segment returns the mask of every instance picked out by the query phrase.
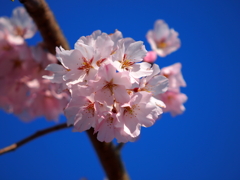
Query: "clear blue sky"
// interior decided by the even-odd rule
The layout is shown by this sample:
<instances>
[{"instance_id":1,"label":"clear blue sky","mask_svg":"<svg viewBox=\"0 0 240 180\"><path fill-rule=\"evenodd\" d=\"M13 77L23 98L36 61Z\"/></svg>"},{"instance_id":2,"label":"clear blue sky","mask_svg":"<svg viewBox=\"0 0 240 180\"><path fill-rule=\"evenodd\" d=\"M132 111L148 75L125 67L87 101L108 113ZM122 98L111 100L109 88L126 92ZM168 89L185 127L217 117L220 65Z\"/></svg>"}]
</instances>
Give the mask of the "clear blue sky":
<instances>
[{"instance_id":1,"label":"clear blue sky","mask_svg":"<svg viewBox=\"0 0 240 180\"><path fill-rule=\"evenodd\" d=\"M239 80L240 76L240 55L239 51L240 45L240 1L232 0L187 0L183 1L173 0L164 1L158 0L111 0L65 1L47 0L72 48L78 37L91 34L95 30L99 29L110 34L116 29L120 30L125 37L131 37L136 40L144 40L147 50L151 49L145 38L147 31L152 28L156 19L164 19L170 26L179 32L182 43L182 48L165 58L159 58L157 62L161 67L167 66L180 61L183 66L182 71L188 86L181 90L190 97L185 105L186 111L183 115L173 118L168 114L164 114L161 120L157 121L153 127L143 128L140 139L134 143L127 143L122 152L122 157L130 176L134 180L158 179L167 180L235 180L240 179L240 98L239 94L240 90ZM85 133L72 133L69 128L40 138L22 147L16 151L0 156L0 180L56 180L78 180L84 176L89 180L102 180L105 176L95 153ZM9 115L0 110L0 148L22 139L38 130L54 125L53 121L48 123L44 118L40 118L30 123L25 124L13 115ZM10 16L13 8L21 4L7 0L0 0L0 16ZM28 43L33 45L40 41L40 36L38 35ZM62 115L61 122L66 120Z\"/></svg>"}]
</instances>

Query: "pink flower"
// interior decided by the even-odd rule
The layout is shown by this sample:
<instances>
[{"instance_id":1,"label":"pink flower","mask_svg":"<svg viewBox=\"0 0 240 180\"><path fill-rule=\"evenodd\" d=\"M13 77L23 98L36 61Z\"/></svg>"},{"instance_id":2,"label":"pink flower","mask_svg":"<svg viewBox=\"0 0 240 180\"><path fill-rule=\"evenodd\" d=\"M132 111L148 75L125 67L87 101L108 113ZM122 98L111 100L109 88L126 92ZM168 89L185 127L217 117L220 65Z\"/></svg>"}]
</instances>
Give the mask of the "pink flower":
<instances>
[{"instance_id":1,"label":"pink flower","mask_svg":"<svg viewBox=\"0 0 240 180\"><path fill-rule=\"evenodd\" d=\"M109 65L102 66L102 67L99 71L98 75L100 78L100 80L96 82L93 86L95 87L95 100L96 100L102 103L106 102L109 105L113 104L114 100L117 102L121 103L125 103L129 101L130 97L127 92L126 89L130 88L131 86L129 75L127 72L121 72L117 73L115 68L114 68L112 64L107 64Z\"/></svg>"},{"instance_id":2,"label":"pink flower","mask_svg":"<svg viewBox=\"0 0 240 180\"><path fill-rule=\"evenodd\" d=\"M0 89L0 95L1 93L0 100L0 107L2 108L9 113L20 114L25 110L26 100L28 99L27 94L29 90L29 89L25 83L9 78L1 78L0 80L0 84L4 86L1 88Z\"/></svg>"},{"instance_id":3,"label":"pink flower","mask_svg":"<svg viewBox=\"0 0 240 180\"><path fill-rule=\"evenodd\" d=\"M21 44L23 45L11 46L11 47L8 51L0 56L0 77L10 76L13 78L19 79L23 77L24 76L30 75L32 72L32 66L34 62L31 61L32 59L29 47L25 44Z\"/></svg>"},{"instance_id":4,"label":"pink flower","mask_svg":"<svg viewBox=\"0 0 240 180\"><path fill-rule=\"evenodd\" d=\"M164 57L169 54L177 50L180 46L180 40L178 37L178 33L173 29L169 29L168 25L162 20L157 20L155 23L154 28L153 30L149 30L147 34L147 39L151 46L152 50L156 52L159 56Z\"/></svg>"},{"instance_id":5,"label":"pink flower","mask_svg":"<svg viewBox=\"0 0 240 180\"><path fill-rule=\"evenodd\" d=\"M164 112L170 112L172 116L175 116L181 114L185 111L185 108L183 104L184 103L187 101L187 96L184 94L180 92L180 87L185 87L186 85L186 83L184 79L183 78L181 71L181 63L176 63L170 66L166 67L165 67L162 69L160 74L168 78L169 82L169 86L168 91L164 93L159 95L158 98L162 100L166 105L166 107L164 110Z\"/></svg>"},{"instance_id":6,"label":"pink flower","mask_svg":"<svg viewBox=\"0 0 240 180\"><path fill-rule=\"evenodd\" d=\"M162 68L161 72L160 74L166 77L167 79L168 77L169 83L169 90L176 89L178 90L180 87L186 87L186 83L182 75L181 71L181 67L182 67L181 63L176 63L172 65L167 67Z\"/></svg>"},{"instance_id":7,"label":"pink flower","mask_svg":"<svg viewBox=\"0 0 240 180\"><path fill-rule=\"evenodd\" d=\"M145 77L141 79L140 78L139 87L138 91L145 91L151 93L154 97L158 95L159 94L166 92L168 90L169 82L167 78L161 75L160 74L160 70L157 64L154 64L152 70L153 68L153 74L150 76Z\"/></svg>"},{"instance_id":8,"label":"pink flower","mask_svg":"<svg viewBox=\"0 0 240 180\"><path fill-rule=\"evenodd\" d=\"M90 128L95 126L95 122L98 114L97 114L95 106L95 102L93 98L90 96L87 97L81 96L78 95L77 92L74 91L71 93L72 97L70 103L69 103L64 111L64 113L68 120L67 122L69 126L70 125L73 124L74 126L74 131L79 131L81 132L89 129Z\"/></svg>"},{"instance_id":9,"label":"pink flower","mask_svg":"<svg viewBox=\"0 0 240 180\"><path fill-rule=\"evenodd\" d=\"M118 125L120 122L120 121L116 113L110 112L106 112L98 119L97 124L95 128L95 133L98 132L97 137L98 140L102 142L103 141L107 142L111 142L114 138L118 139L118 141L122 142L126 142L128 141L121 140L122 132L122 128L118 127ZM125 133L126 139L129 139L129 137Z\"/></svg>"},{"instance_id":10,"label":"pink flower","mask_svg":"<svg viewBox=\"0 0 240 180\"><path fill-rule=\"evenodd\" d=\"M39 45L37 47L33 47L29 48L26 43L16 40L20 37L13 36L5 30L0 31L0 47L2 46L4 50L0 52L0 74L1 84L5 86L0 89L2 95L0 97L0 106L7 111L13 113L25 121L29 121L39 116L45 116L49 120L57 120L59 115L63 112L63 108L67 105L68 100L68 96L66 93L62 94L56 94L56 89L55 85L50 84L50 81L42 78L43 73L44 74L50 73L44 70L44 69L47 64L57 62L56 57L51 54L47 52Z\"/></svg>"},{"instance_id":11,"label":"pink flower","mask_svg":"<svg viewBox=\"0 0 240 180\"><path fill-rule=\"evenodd\" d=\"M156 119L153 118L153 114L156 107L157 106L151 103L150 102L151 94L150 94L146 92L139 92L132 96L132 97L130 101L121 106L120 111L120 120L123 125L122 126L124 130L124 132L131 136L132 138L136 138L140 134L140 130L141 126L148 127L152 126L155 122Z\"/></svg>"},{"instance_id":12,"label":"pink flower","mask_svg":"<svg viewBox=\"0 0 240 180\"><path fill-rule=\"evenodd\" d=\"M63 110L66 106L68 102L68 94L64 93L60 94L56 94L56 88L54 84L49 84L50 82L46 80L42 82L39 83L41 83L38 88L35 85L35 89L31 88L29 100L27 103L25 115L19 116L26 121L28 121L32 120L37 117L42 116L43 116L48 120L53 120L57 122L59 117L59 115L63 113Z\"/></svg>"},{"instance_id":13,"label":"pink flower","mask_svg":"<svg viewBox=\"0 0 240 180\"><path fill-rule=\"evenodd\" d=\"M137 41L136 43L133 39L129 38L124 38L126 39L121 39L118 44L118 48L113 55L112 60L113 58L113 63L116 68L119 72L127 71L129 72L131 77L136 79L141 77L150 75L153 71L149 68L152 66L148 63L144 62L140 63L146 55L147 52L144 45L142 41ZM131 83L135 81L131 79Z\"/></svg>"},{"instance_id":14,"label":"pink flower","mask_svg":"<svg viewBox=\"0 0 240 180\"><path fill-rule=\"evenodd\" d=\"M37 30L37 29L32 19L28 14L25 9L26 8L20 7L13 9L13 13L11 18L4 17L0 18L0 28L3 28L9 31L12 35L17 36L24 37L22 38L27 39L33 37Z\"/></svg>"},{"instance_id":15,"label":"pink flower","mask_svg":"<svg viewBox=\"0 0 240 180\"><path fill-rule=\"evenodd\" d=\"M144 57L144 61L150 63L154 63L156 61L157 57L157 55L155 51L148 51L146 56Z\"/></svg>"},{"instance_id":16,"label":"pink flower","mask_svg":"<svg viewBox=\"0 0 240 180\"><path fill-rule=\"evenodd\" d=\"M177 91L168 91L164 93L159 95L159 98L166 104L166 108L162 110L165 112L170 112L172 116L175 116L181 114L185 111L185 106L184 108L183 102L184 104L187 100L188 99L186 95Z\"/></svg>"},{"instance_id":17,"label":"pink flower","mask_svg":"<svg viewBox=\"0 0 240 180\"><path fill-rule=\"evenodd\" d=\"M20 37L14 36L10 34L7 30L3 29L2 30L0 26L0 47L1 51L0 52L0 56L2 56L4 54L11 54L12 49L13 50L15 50L15 47L16 49L18 45L22 45L24 44L24 40Z\"/></svg>"},{"instance_id":18,"label":"pink flower","mask_svg":"<svg viewBox=\"0 0 240 180\"><path fill-rule=\"evenodd\" d=\"M92 35L88 36L82 36L75 44L75 49L79 49L82 53L82 46L86 46L86 45L93 48L96 52L94 53L96 54L98 59L96 63L99 67L102 62L104 62L110 56L112 52L114 47L114 43L112 39L108 34L104 33L103 33L99 30L92 32ZM116 34L115 32L114 34ZM116 36L115 38L117 38Z\"/></svg>"}]
</instances>

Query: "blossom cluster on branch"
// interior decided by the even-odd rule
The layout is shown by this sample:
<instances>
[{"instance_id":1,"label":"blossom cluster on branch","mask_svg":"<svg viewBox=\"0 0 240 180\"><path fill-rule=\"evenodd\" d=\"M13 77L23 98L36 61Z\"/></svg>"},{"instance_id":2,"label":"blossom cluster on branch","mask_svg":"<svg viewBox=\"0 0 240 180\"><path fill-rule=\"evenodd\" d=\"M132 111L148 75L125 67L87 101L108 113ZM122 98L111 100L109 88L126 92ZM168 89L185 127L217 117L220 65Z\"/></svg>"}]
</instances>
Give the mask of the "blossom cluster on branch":
<instances>
[{"instance_id":1,"label":"blossom cluster on branch","mask_svg":"<svg viewBox=\"0 0 240 180\"><path fill-rule=\"evenodd\" d=\"M35 46L29 47L25 40L33 37L37 30L36 26L23 7L15 8L11 18L5 17L0 17L0 84L2 85L0 89L1 94L0 97L0 107L4 109L6 112L13 113L22 119L22 120L29 121L39 116L44 116L49 120L53 120L57 121L59 115L68 102L69 95L65 93L59 94L56 93L56 85L52 84L49 80L43 79L42 76L49 72L44 70L49 63L57 63L56 57L45 50L41 44Z\"/></svg>"},{"instance_id":2,"label":"blossom cluster on branch","mask_svg":"<svg viewBox=\"0 0 240 180\"><path fill-rule=\"evenodd\" d=\"M66 88L71 92L71 100L64 111L68 120L67 122L74 125L74 130L82 132L92 127L98 132L97 138L101 141L111 142L115 138L120 142L134 141L139 136L141 126L147 127L152 126L162 112L162 110L165 106L163 102L156 98L160 94L166 92L168 85L168 79L160 74L160 70L157 64L152 65L146 62L142 62L147 53L142 41L135 41L131 38L123 38L121 32L119 31L109 35L98 30L87 36L83 36L76 42L74 50L65 50L61 47L56 49L58 59L62 65L55 64L51 64L45 69L54 72L53 76L43 76L55 83L59 83L59 90Z\"/></svg>"},{"instance_id":3,"label":"blossom cluster on branch","mask_svg":"<svg viewBox=\"0 0 240 180\"><path fill-rule=\"evenodd\" d=\"M169 112L174 116L182 113L185 109L183 103L187 100L187 96L180 91L180 87L185 87L186 85L181 72L181 66L180 62L160 70L158 65L154 63L158 56L164 57L180 48L180 42L177 32L169 28L167 24L162 20L156 20L153 30L149 30L147 34L147 39L151 46L152 50L148 52L145 48L142 41L136 41L131 38L124 38L121 32L117 30L111 34L104 33L99 30L95 31L89 36L82 36L75 44L74 49L70 50L66 50L61 47L56 47L56 57L45 50L43 44L31 47L28 46L25 39L30 38L36 33L37 29L32 20L26 12L24 8L20 7L14 10L11 18L4 17L0 18L0 83L4 85L0 89L0 107L7 111L15 114L24 120L31 120L39 116L44 116L50 120L57 120L59 115L63 112L67 118L67 125L73 125L73 130L81 132L93 128L99 141L111 142L115 137L119 142L135 141L140 134L141 127L151 127L163 112Z\"/></svg>"}]
</instances>

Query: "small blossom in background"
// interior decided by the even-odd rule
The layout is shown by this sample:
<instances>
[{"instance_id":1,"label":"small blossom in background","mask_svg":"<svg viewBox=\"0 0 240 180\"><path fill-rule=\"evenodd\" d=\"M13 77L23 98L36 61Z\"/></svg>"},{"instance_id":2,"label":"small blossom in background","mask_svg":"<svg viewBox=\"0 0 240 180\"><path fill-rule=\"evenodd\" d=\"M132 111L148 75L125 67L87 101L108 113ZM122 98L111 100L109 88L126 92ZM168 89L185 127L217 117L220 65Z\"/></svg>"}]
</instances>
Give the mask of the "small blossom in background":
<instances>
[{"instance_id":1,"label":"small blossom in background","mask_svg":"<svg viewBox=\"0 0 240 180\"><path fill-rule=\"evenodd\" d=\"M183 102L184 104L187 100L188 99L186 95L178 91L168 91L163 94L160 94L159 97L166 105L166 108L163 109L164 112L170 112L172 116L180 115L181 114L185 111L185 106L184 108Z\"/></svg>"},{"instance_id":2,"label":"small blossom in background","mask_svg":"<svg viewBox=\"0 0 240 180\"><path fill-rule=\"evenodd\" d=\"M141 127L149 127L153 125L163 111L161 109L165 107L164 103L155 96L164 92L167 90L168 82L167 78L159 74L161 69L156 65L152 69L151 64L142 61L147 53L142 41L135 41L130 38L123 38L120 31L115 31L115 33L109 35L98 30L86 37L82 37L77 41L73 50L65 50L61 47L56 50L58 59L62 65L54 64L48 65L46 69L52 71L53 75L43 77L55 83L60 84L60 87L66 87L71 93L71 99L64 111L67 118L68 125L74 125L74 131L85 131L92 127L97 135L98 140L109 142L115 138L120 142L135 141L140 134Z\"/></svg>"},{"instance_id":3,"label":"small blossom in background","mask_svg":"<svg viewBox=\"0 0 240 180\"><path fill-rule=\"evenodd\" d=\"M33 21L26 11L24 7L18 7L13 10L12 18L5 17L1 17L0 20L0 28L3 29L4 29L14 36L19 36L25 39L29 39L29 38L33 37L37 30L37 28Z\"/></svg>"},{"instance_id":4,"label":"small blossom in background","mask_svg":"<svg viewBox=\"0 0 240 180\"><path fill-rule=\"evenodd\" d=\"M187 101L187 96L184 94L180 92L180 87L186 87L186 83L184 79L183 78L181 71L181 63L176 63L170 66L162 68L160 75L161 74L169 79L169 84L168 91L165 93L159 95L159 99L161 99L166 105L166 109L165 107L164 112L170 112L172 116L175 116L181 114L185 111L185 108L183 104L184 103Z\"/></svg>"},{"instance_id":5,"label":"small blossom in background","mask_svg":"<svg viewBox=\"0 0 240 180\"><path fill-rule=\"evenodd\" d=\"M0 18L0 81L2 86L0 89L0 107L9 113L13 113L21 119L25 121L33 120L37 117L44 116L49 120L53 120L57 121L60 114L61 114L69 99L68 93L57 94L56 91L58 87L50 82L50 80L42 79L43 75L49 74L49 72L45 70L46 66L50 63L57 63L57 60L55 56L47 52L40 44L36 46L30 47L27 44L24 39L31 38L36 32L36 26L23 7L19 7L13 10L13 16L10 18L4 17Z\"/></svg>"},{"instance_id":6,"label":"small blossom in background","mask_svg":"<svg viewBox=\"0 0 240 180\"><path fill-rule=\"evenodd\" d=\"M171 89L179 90L181 86L182 87L186 87L186 83L184 79L183 78L181 71L182 66L181 63L176 63L172 65L167 67L162 68L161 72L160 74L168 78L169 82L169 86L168 90L173 90Z\"/></svg>"},{"instance_id":7,"label":"small blossom in background","mask_svg":"<svg viewBox=\"0 0 240 180\"><path fill-rule=\"evenodd\" d=\"M164 57L173 52L177 50L180 46L180 40L178 37L178 33L173 29L169 29L168 25L162 20L157 20L154 25L154 29L153 30L149 30L146 37L151 46L152 50L156 52L160 57Z\"/></svg>"},{"instance_id":8,"label":"small blossom in background","mask_svg":"<svg viewBox=\"0 0 240 180\"><path fill-rule=\"evenodd\" d=\"M181 71L181 67L182 67L181 63L176 63L172 65L161 69L161 73L157 66L153 65L153 70L154 70L153 74L159 73L168 79L168 89L166 92L157 94L156 93L154 97L163 101L166 106L163 110L163 112L170 112L172 116L175 116L181 114L186 110L183 104L188 100L187 96L180 91L180 87L186 87L186 83L182 75ZM149 51L147 55L143 61L151 63L156 61L156 54L160 56L160 57L164 57L177 50L180 46L180 40L178 37L178 33L172 29L169 29L168 25L162 20L157 20L154 25L154 30L149 30L146 36L148 41L151 45L152 51ZM150 84L154 84L156 82L152 81L154 82ZM145 80L143 78L141 81Z\"/></svg>"}]
</instances>

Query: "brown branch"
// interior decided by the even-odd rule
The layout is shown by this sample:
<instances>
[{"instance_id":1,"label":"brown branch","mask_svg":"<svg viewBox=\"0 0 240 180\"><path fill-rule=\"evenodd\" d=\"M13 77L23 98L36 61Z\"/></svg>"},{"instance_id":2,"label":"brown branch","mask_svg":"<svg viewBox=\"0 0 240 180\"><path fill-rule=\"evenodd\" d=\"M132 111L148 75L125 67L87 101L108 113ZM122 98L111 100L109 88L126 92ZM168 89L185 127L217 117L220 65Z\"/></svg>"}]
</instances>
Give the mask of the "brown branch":
<instances>
[{"instance_id":1,"label":"brown branch","mask_svg":"<svg viewBox=\"0 0 240 180\"><path fill-rule=\"evenodd\" d=\"M127 173L124 168L124 166L121 160L120 152L115 150L115 146L111 143L101 142L97 140L96 135L97 134L93 135L94 130L92 128L87 131L87 133L97 153L101 163L106 173L109 180L129 180L129 177Z\"/></svg>"},{"instance_id":2,"label":"brown branch","mask_svg":"<svg viewBox=\"0 0 240 180\"><path fill-rule=\"evenodd\" d=\"M43 0L19 0L25 7L27 11L32 18L36 24L42 36L47 49L53 54L55 54L55 47L57 46L61 46L66 49L69 49L69 45L68 45L67 41L63 35L60 28L57 23L54 16L47 3Z\"/></svg>"},{"instance_id":3,"label":"brown branch","mask_svg":"<svg viewBox=\"0 0 240 180\"><path fill-rule=\"evenodd\" d=\"M51 53L55 54L55 46L61 46L66 49L69 49L69 46L56 21L53 14L44 0L18 0L23 3L29 14L33 19L37 25L38 28L43 38L45 44L47 48ZM93 134L93 130L91 128L87 133L96 151L109 180L129 180L128 174L125 170L120 156L119 151L116 151L114 145L111 143L99 142Z\"/></svg>"},{"instance_id":4,"label":"brown branch","mask_svg":"<svg viewBox=\"0 0 240 180\"><path fill-rule=\"evenodd\" d=\"M125 144L126 143L119 143L115 148L115 150L120 152L123 147Z\"/></svg>"},{"instance_id":5,"label":"brown branch","mask_svg":"<svg viewBox=\"0 0 240 180\"><path fill-rule=\"evenodd\" d=\"M16 149L25 144L33 140L49 133L54 132L58 130L59 130L70 127L69 125L68 127L66 123L62 123L64 124L60 124L43 130L38 131L32 135L18 142L4 148L0 149L0 155L5 154L3 153L8 153L8 152L16 150Z\"/></svg>"}]
</instances>

